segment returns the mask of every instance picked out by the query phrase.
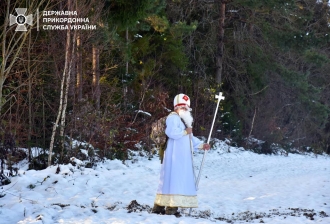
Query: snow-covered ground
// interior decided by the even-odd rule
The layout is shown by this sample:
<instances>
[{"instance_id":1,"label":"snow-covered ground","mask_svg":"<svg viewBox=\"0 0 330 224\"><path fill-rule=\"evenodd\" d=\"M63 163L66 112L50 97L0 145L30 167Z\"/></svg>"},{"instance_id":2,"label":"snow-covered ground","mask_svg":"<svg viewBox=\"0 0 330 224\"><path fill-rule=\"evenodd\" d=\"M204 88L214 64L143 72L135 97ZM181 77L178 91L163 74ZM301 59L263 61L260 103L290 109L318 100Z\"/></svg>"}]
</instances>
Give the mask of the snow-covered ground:
<instances>
[{"instance_id":1,"label":"snow-covered ground","mask_svg":"<svg viewBox=\"0 0 330 224\"><path fill-rule=\"evenodd\" d=\"M184 224L205 223L260 223L287 224L330 223L330 156L324 156L289 154L288 156L276 155L260 155L238 148L230 147L223 142L218 142L217 148L207 152L198 191L199 207L192 210L192 216L188 217L189 209L181 210L183 216L179 218L173 216L150 214L157 187L160 167L158 158L137 157L124 163L117 160L107 160L93 168L86 168L70 165L59 165L60 173L56 174L58 166L54 166L40 171L31 170L27 171L26 166L22 166L17 177L12 178L12 184L0 187L0 224L29 223L51 224L58 223L69 224L136 223L161 224L176 223ZM195 155L194 160L197 174L203 153Z\"/></svg>"}]
</instances>

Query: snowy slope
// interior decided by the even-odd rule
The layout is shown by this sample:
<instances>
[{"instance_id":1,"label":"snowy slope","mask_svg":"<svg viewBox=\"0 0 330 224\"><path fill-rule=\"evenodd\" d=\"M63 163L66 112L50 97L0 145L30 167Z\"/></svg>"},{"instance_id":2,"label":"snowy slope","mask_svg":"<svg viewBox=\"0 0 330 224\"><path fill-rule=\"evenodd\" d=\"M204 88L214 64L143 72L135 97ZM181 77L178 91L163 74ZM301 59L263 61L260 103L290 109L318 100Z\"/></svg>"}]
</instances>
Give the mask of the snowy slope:
<instances>
[{"instance_id":1,"label":"snowy slope","mask_svg":"<svg viewBox=\"0 0 330 224\"><path fill-rule=\"evenodd\" d=\"M84 168L71 165L60 165L60 171L56 175L57 165L41 171L27 170L23 165L18 176L12 179L12 184L0 187L0 224L29 223L51 224L56 223L68 224L73 223L95 224L108 223L160 223L164 224L173 223L187 224L202 223L258 223L287 224L330 223L330 156L322 156L290 154L286 156L274 155L260 155L238 148L231 147L220 141L216 149L207 153L198 190L199 208L192 210L192 217L187 216L189 209L180 211L185 214L179 218L173 216L149 214L157 188L160 166L158 158L137 157L124 163L117 160L108 160L92 168ZM194 156L194 161L197 172L203 156L202 152Z\"/></svg>"}]
</instances>

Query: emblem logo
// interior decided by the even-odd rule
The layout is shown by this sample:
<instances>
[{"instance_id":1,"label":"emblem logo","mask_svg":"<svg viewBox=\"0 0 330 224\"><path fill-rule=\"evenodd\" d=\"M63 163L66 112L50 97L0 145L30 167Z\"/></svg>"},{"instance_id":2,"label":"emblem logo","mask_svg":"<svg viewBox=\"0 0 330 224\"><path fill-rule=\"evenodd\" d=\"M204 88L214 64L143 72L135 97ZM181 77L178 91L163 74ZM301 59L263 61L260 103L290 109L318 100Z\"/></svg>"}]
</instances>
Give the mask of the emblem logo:
<instances>
[{"instance_id":1,"label":"emblem logo","mask_svg":"<svg viewBox=\"0 0 330 224\"><path fill-rule=\"evenodd\" d=\"M27 8L15 8L15 10L17 14L17 16L10 14L10 23L9 25L11 26L15 24L17 24L15 31L27 31L26 25L24 24L27 24L31 26L33 23L33 16L32 14L25 16L25 14L27 10Z\"/></svg>"}]
</instances>

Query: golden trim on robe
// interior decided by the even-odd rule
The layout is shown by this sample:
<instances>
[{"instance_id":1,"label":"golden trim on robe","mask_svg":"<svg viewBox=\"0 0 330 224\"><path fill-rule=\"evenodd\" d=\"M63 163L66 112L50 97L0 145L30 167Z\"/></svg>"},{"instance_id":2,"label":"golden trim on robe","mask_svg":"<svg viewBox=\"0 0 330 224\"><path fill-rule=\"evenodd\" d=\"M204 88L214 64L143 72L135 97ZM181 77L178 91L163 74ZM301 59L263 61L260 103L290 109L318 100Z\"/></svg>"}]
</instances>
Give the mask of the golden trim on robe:
<instances>
[{"instance_id":1,"label":"golden trim on robe","mask_svg":"<svg viewBox=\"0 0 330 224\"><path fill-rule=\"evenodd\" d=\"M198 203L197 196L178 195L157 194L156 194L155 202L154 203L160 206L178 207L189 208L194 208L198 207Z\"/></svg>"}]
</instances>

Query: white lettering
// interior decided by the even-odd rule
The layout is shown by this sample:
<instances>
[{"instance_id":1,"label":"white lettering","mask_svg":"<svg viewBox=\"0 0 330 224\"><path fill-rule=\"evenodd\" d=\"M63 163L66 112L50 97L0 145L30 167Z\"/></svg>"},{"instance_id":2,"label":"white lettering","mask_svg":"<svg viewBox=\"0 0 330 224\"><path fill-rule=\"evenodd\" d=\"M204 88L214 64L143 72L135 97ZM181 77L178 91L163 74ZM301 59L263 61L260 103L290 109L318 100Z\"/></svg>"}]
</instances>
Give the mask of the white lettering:
<instances>
[{"instance_id":1,"label":"white lettering","mask_svg":"<svg viewBox=\"0 0 330 224\"><path fill-rule=\"evenodd\" d=\"M83 25L70 25L70 29L73 30L96 30L96 25L93 25L85 24Z\"/></svg>"},{"instance_id":2,"label":"white lettering","mask_svg":"<svg viewBox=\"0 0 330 224\"><path fill-rule=\"evenodd\" d=\"M95 30L96 29L96 25L91 25L85 24L86 29L89 30Z\"/></svg>"},{"instance_id":3,"label":"white lettering","mask_svg":"<svg viewBox=\"0 0 330 224\"><path fill-rule=\"evenodd\" d=\"M68 25L44 25L43 28L45 30L65 30L69 29Z\"/></svg>"}]
</instances>

